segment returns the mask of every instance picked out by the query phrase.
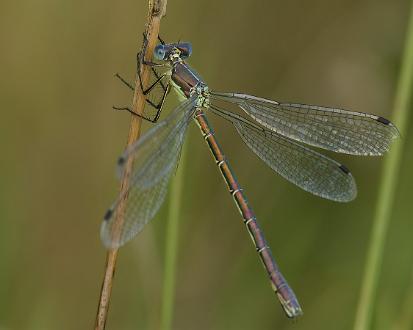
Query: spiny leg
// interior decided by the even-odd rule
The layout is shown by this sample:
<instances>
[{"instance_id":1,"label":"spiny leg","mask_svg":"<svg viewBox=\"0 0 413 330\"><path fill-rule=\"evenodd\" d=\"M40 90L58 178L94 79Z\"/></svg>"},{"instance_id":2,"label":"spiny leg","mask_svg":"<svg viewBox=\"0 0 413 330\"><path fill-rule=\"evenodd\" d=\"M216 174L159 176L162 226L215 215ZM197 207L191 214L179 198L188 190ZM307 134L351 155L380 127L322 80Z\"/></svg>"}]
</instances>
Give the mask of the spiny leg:
<instances>
[{"instance_id":1,"label":"spiny leg","mask_svg":"<svg viewBox=\"0 0 413 330\"><path fill-rule=\"evenodd\" d=\"M154 69L153 73L157 79L156 80L147 90L143 91L143 93L148 103L157 109L159 108L164 101L169 91L169 81L165 86L162 80L162 79L168 76L167 74L159 75ZM157 84L160 84L161 88L162 88L163 92L160 102L159 101L157 105L146 97L153 89ZM114 76L119 79L122 83L126 85L129 89L134 90L134 86L125 79L118 73L117 72Z\"/></svg>"},{"instance_id":2,"label":"spiny leg","mask_svg":"<svg viewBox=\"0 0 413 330\"><path fill-rule=\"evenodd\" d=\"M170 88L170 84L169 81L165 89L161 100L156 108L158 109L154 119L154 123L155 122L159 119L165 100ZM151 100L146 100L149 101Z\"/></svg>"},{"instance_id":3,"label":"spiny leg","mask_svg":"<svg viewBox=\"0 0 413 330\"><path fill-rule=\"evenodd\" d=\"M121 107L113 106L111 107L115 110L127 111L133 115L137 116L143 119L153 123L156 123L158 120L162 111L166 96L169 90L169 84L168 84L164 93L163 94L162 98L158 104L153 103L151 100L147 99L146 100L151 106L157 110L154 118L150 118L143 115L137 113L128 107Z\"/></svg>"},{"instance_id":4,"label":"spiny leg","mask_svg":"<svg viewBox=\"0 0 413 330\"><path fill-rule=\"evenodd\" d=\"M163 45L165 45L165 43L163 39L159 36L159 35L158 33L158 38L159 42Z\"/></svg>"},{"instance_id":5,"label":"spiny leg","mask_svg":"<svg viewBox=\"0 0 413 330\"><path fill-rule=\"evenodd\" d=\"M143 115L138 114L132 110L128 107L119 107L113 106L113 109L118 110L124 110L129 112L134 115L138 116L148 121L155 123L159 118L167 95L170 89L170 85L169 80L165 86L162 82L163 77L164 78L168 76L166 74L159 76L156 72L154 76L158 77L156 81L145 91L143 91L145 98L146 102L151 106L156 109L156 113L154 118L150 118ZM160 100L157 104L152 101L147 97L153 89L157 84L160 84L163 90L162 96ZM117 78L130 89L134 90L133 86L117 73L115 76Z\"/></svg>"},{"instance_id":6,"label":"spiny leg","mask_svg":"<svg viewBox=\"0 0 413 330\"><path fill-rule=\"evenodd\" d=\"M116 73L114 76L117 78L125 85L130 89L133 91L134 90L134 86L120 75L119 73ZM154 75L164 91L166 90L166 87L162 81L162 76L158 74L158 73L155 69L151 67L151 68L153 75ZM146 91L142 88L142 90L145 96L148 93L149 89L149 87ZM142 83L141 82L141 87L142 87Z\"/></svg>"},{"instance_id":7,"label":"spiny leg","mask_svg":"<svg viewBox=\"0 0 413 330\"><path fill-rule=\"evenodd\" d=\"M134 91L134 88L131 83L130 83L125 79L118 73L117 72L114 76L117 78L125 85L130 89L133 91Z\"/></svg>"},{"instance_id":8,"label":"spiny leg","mask_svg":"<svg viewBox=\"0 0 413 330\"><path fill-rule=\"evenodd\" d=\"M141 71L141 66L142 64L147 65L151 67L152 74L154 74L157 79L155 83L154 82L155 86L157 82L161 81L161 79L165 76L165 74L161 75L159 75L155 68L156 67L164 67L167 65L165 64L159 64L145 61L143 56L140 54L144 54L144 52L139 52L137 55L137 74L141 89L145 96L147 92L148 94L148 90L153 89L154 85L151 86L147 89L145 89L142 82ZM164 90L166 89L166 86L161 82L161 85Z\"/></svg>"},{"instance_id":9,"label":"spiny leg","mask_svg":"<svg viewBox=\"0 0 413 330\"><path fill-rule=\"evenodd\" d=\"M148 41L147 37L145 33L143 33L143 42L142 49L137 55L137 73L139 80L141 89L145 95L150 88L148 88L145 92L145 88L143 86L141 76L141 66L142 64L147 65L151 67L152 74L157 78L157 81L160 81L161 86L165 92L166 86L162 83L160 74L156 71L155 67L164 67L168 65L164 63L155 63L150 61L146 61L145 58L146 53L147 49ZM160 37L158 34L158 39L163 46L165 43Z\"/></svg>"},{"instance_id":10,"label":"spiny leg","mask_svg":"<svg viewBox=\"0 0 413 330\"><path fill-rule=\"evenodd\" d=\"M155 122L158 120L161 113L164 102L169 91L170 83L168 79L165 85L163 82L163 78L168 78L168 74L159 74L155 68L156 67L163 67L168 66L162 62L162 64L150 62L145 60L144 55L147 49L148 39L144 33L143 38L144 38L142 50L137 56L137 73L141 89L148 103L157 110L153 122ZM150 66L152 73L156 78L155 82L150 86L146 89L143 86L140 69L142 64ZM158 83L162 87L163 93L161 99L158 104L156 104L146 97L153 89ZM161 44L166 44L165 43L158 34L158 39Z\"/></svg>"},{"instance_id":11,"label":"spiny leg","mask_svg":"<svg viewBox=\"0 0 413 330\"><path fill-rule=\"evenodd\" d=\"M159 119L165 100L170 88L169 79L166 84L162 80L166 77L168 77L168 74L160 74L156 71L155 67L163 67L167 65L163 64L160 64L144 60L147 48L148 40L144 32L143 37L143 42L142 51L138 52L137 57L137 73L141 90L144 96L147 103L151 106L156 109L156 113L154 118L150 118L136 113L128 107L119 107L113 106L113 109L118 110L124 110L129 112L134 115L138 116L148 121L155 123ZM141 73L141 66L142 64L150 66L152 73L156 79L149 87L145 89L142 82ZM153 91L154 87L159 84L163 91L162 96L160 100L157 104L151 101L147 96ZM127 81L116 72L115 77L117 78L130 89L134 90L133 85ZM165 43L158 34L158 39L161 44L166 44Z\"/></svg>"}]
</instances>

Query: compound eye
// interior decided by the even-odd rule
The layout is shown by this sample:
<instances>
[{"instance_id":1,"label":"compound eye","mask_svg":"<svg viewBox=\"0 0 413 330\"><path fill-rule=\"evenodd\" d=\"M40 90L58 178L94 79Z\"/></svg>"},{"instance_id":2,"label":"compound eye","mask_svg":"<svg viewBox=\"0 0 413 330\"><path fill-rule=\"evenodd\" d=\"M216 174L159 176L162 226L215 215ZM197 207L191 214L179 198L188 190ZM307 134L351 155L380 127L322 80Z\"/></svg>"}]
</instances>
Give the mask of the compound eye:
<instances>
[{"instance_id":1,"label":"compound eye","mask_svg":"<svg viewBox=\"0 0 413 330\"><path fill-rule=\"evenodd\" d=\"M155 47L154 51L154 55L155 59L159 60L163 60L165 56L165 52L164 45L159 45Z\"/></svg>"},{"instance_id":2,"label":"compound eye","mask_svg":"<svg viewBox=\"0 0 413 330\"><path fill-rule=\"evenodd\" d=\"M190 43L184 42L186 43L179 43L177 46L181 53L181 57L183 58L187 58L191 55L192 51L192 47Z\"/></svg>"}]
</instances>

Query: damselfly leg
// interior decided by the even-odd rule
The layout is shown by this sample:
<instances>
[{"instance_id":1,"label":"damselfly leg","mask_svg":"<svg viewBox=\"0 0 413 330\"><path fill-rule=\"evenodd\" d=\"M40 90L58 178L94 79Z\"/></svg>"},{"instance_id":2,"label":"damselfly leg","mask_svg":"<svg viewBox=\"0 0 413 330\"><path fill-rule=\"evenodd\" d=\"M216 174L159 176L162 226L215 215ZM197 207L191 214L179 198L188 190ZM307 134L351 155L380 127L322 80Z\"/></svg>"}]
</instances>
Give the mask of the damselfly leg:
<instances>
[{"instance_id":1,"label":"damselfly leg","mask_svg":"<svg viewBox=\"0 0 413 330\"><path fill-rule=\"evenodd\" d=\"M144 60L144 54L146 53L147 43L147 39L144 34L144 39L142 51L137 54L137 75L141 89L147 103L155 110L155 114L148 114L148 110L142 114L138 114L128 107L127 106L121 107L113 106L112 108L116 110L124 110L143 119L153 123L157 122L161 114L166 97L170 89L169 75L166 73L162 73L157 71L156 67L165 66L164 64L159 65L155 63ZM141 74L141 64L150 66L151 70L151 81L147 89L143 86ZM117 73L115 76L117 78L130 89L134 91L134 86ZM163 40L158 36L159 41L164 44Z\"/></svg>"}]
</instances>

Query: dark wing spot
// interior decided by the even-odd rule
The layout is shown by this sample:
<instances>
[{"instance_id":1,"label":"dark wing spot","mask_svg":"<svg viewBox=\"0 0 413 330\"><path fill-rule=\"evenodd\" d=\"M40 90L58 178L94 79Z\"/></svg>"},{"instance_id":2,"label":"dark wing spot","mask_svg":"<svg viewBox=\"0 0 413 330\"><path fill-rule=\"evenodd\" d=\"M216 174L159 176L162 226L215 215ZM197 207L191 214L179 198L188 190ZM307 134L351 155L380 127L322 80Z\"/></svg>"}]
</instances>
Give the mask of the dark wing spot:
<instances>
[{"instance_id":1,"label":"dark wing spot","mask_svg":"<svg viewBox=\"0 0 413 330\"><path fill-rule=\"evenodd\" d=\"M113 210L112 209L108 209L104 217L104 220L107 221L110 219L113 213Z\"/></svg>"},{"instance_id":2,"label":"dark wing spot","mask_svg":"<svg viewBox=\"0 0 413 330\"><path fill-rule=\"evenodd\" d=\"M124 164L125 163L125 159L122 155L120 158L119 156L118 163L119 167L120 166Z\"/></svg>"},{"instance_id":3,"label":"dark wing spot","mask_svg":"<svg viewBox=\"0 0 413 330\"><path fill-rule=\"evenodd\" d=\"M384 124L385 125L389 125L390 123L391 122L387 119L382 117L378 117L376 120L379 122Z\"/></svg>"},{"instance_id":4,"label":"dark wing spot","mask_svg":"<svg viewBox=\"0 0 413 330\"><path fill-rule=\"evenodd\" d=\"M350 173L349 169L345 166L341 164L339 167L345 174L349 174Z\"/></svg>"}]
</instances>

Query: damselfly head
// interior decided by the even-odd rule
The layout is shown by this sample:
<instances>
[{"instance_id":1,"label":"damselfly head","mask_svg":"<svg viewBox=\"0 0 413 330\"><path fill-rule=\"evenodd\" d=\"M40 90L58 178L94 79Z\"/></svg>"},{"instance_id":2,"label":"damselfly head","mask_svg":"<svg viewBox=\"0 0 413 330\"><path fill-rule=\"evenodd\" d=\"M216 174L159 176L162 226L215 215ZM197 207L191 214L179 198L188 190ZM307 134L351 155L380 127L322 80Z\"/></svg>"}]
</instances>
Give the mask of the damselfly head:
<instances>
[{"instance_id":1,"label":"damselfly head","mask_svg":"<svg viewBox=\"0 0 413 330\"><path fill-rule=\"evenodd\" d=\"M157 60L166 60L164 61L171 59L175 57L178 57L182 59L188 58L191 55L192 51L192 47L191 43L185 42L178 42L180 43L164 44L160 44L155 47L154 52L154 58Z\"/></svg>"},{"instance_id":2,"label":"damselfly head","mask_svg":"<svg viewBox=\"0 0 413 330\"><path fill-rule=\"evenodd\" d=\"M161 45L157 45L154 50L154 58L157 60L164 60L165 58L166 53L164 45L160 44Z\"/></svg>"}]
</instances>

